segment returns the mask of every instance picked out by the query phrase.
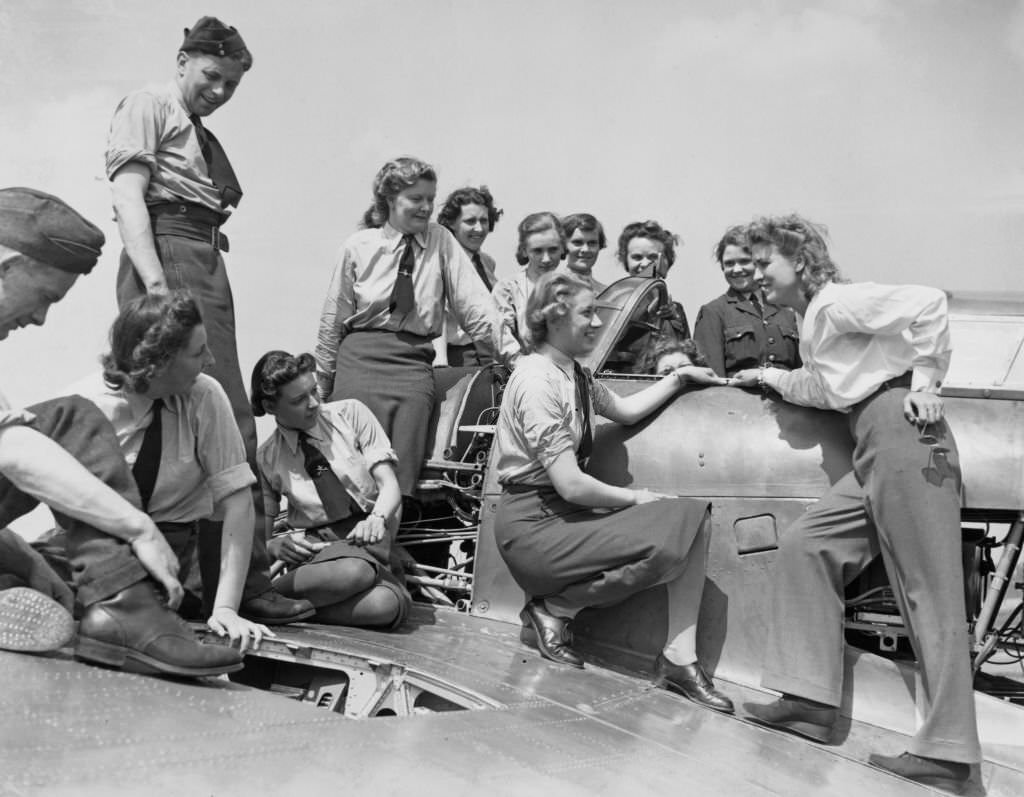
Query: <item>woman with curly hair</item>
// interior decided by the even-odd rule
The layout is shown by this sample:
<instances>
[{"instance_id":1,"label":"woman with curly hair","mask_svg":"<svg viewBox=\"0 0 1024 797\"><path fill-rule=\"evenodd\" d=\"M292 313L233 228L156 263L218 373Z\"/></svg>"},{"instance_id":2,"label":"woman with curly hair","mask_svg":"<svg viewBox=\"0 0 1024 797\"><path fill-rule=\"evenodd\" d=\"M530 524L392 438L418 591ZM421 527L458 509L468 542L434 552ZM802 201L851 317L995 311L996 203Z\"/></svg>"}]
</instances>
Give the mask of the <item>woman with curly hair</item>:
<instances>
[{"instance_id":1,"label":"woman with curly hair","mask_svg":"<svg viewBox=\"0 0 1024 797\"><path fill-rule=\"evenodd\" d=\"M533 352L520 359L505 391L496 430L497 474L503 489L495 517L494 532L499 551L528 600L522 612L522 640L552 661L582 668L583 660L573 648L569 624L582 608L611 606L646 588L667 584L669 628L667 644L655 663L660 683L716 711L732 712L732 702L716 690L696 659L696 630L705 571L708 502L607 485L585 472L592 444L592 419L594 412L622 425L637 423L669 400L686 384L723 384L709 369L682 366L642 391L623 398L606 388L575 360L594 349L596 328L600 327L592 291L576 276L559 272L542 276L527 306Z\"/></svg>"},{"instance_id":2,"label":"woman with curly hair","mask_svg":"<svg viewBox=\"0 0 1024 797\"><path fill-rule=\"evenodd\" d=\"M661 340L649 351L645 363L644 372L663 376L681 367L689 366L708 367L708 363L693 339L679 340L671 338Z\"/></svg>"},{"instance_id":3,"label":"woman with curly hair","mask_svg":"<svg viewBox=\"0 0 1024 797\"><path fill-rule=\"evenodd\" d=\"M676 248L680 243L679 237L660 225L657 221L649 220L642 222L633 222L624 228L618 239L617 252L619 261L630 276L665 279L676 258ZM661 315L662 335L683 339L690 338L690 329L683 306L670 298Z\"/></svg>"},{"instance_id":4,"label":"woman with curly hair","mask_svg":"<svg viewBox=\"0 0 1024 797\"><path fill-rule=\"evenodd\" d=\"M283 498L287 501L289 532L273 536L267 547L271 555L291 568L274 585L287 596L311 600L317 610L316 621L342 625L397 627L407 614L412 601L399 575L392 570L391 548L398 521L401 496L395 469L396 456L376 417L361 403L352 399L322 404L317 396L314 359L309 353L295 356L283 351L271 351L262 356L252 372L251 399L255 416L272 415L277 428L259 448L257 457L270 538Z\"/></svg>"},{"instance_id":5,"label":"woman with curly hair","mask_svg":"<svg viewBox=\"0 0 1024 797\"><path fill-rule=\"evenodd\" d=\"M481 281L489 294L496 282L494 258L482 251L482 246L504 212L496 207L491 193L487 186L473 187L467 186L454 191L447 197L438 214L437 222L451 232L470 258ZM435 340L436 359L434 365L467 366L485 366L495 361L487 347L476 344L459 326L453 314L448 309L443 335Z\"/></svg>"},{"instance_id":6,"label":"woman with curly hair","mask_svg":"<svg viewBox=\"0 0 1024 797\"><path fill-rule=\"evenodd\" d=\"M595 279L592 273L600 251L607 247L607 239L602 225L596 217L588 213L575 213L562 218L562 224L565 232L567 247L566 268L588 284L595 293L599 294L606 286Z\"/></svg>"},{"instance_id":7,"label":"woman with curly hair","mask_svg":"<svg viewBox=\"0 0 1024 797\"><path fill-rule=\"evenodd\" d=\"M436 193L437 175L432 166L415 158L403 157L384 164L373 181L373 203L364 215L364 227L348 238L341 248L324 303L315 354L320 399L324 400L359 399L376 415L398 452L398 477L403 496L412 497L426 450L429 421L435 399L433 339L442 333L446 306L452 310L462 330L504 359L519 349L512 341L502 350L501 323L492 302L468 255L448 230L430 221Z\"/></svg>"},{"instance_id":8,"label":"woman with curly hair","mask_svg":"<svg viewBox=\"0 0 1024 797\"><path fill-rule=\"evenodd\" d=\"M244 446L225 391L215 379L201 372L213 362L199 308L189 292L173 291L167 294L143 295L127 302L110 328L110 350L102 358L102 381L80 391L111 421L124 456L138 485L144 511L154 520L184 567L191 562L197 548L207 602L212 595L212 609L206 623L217 633L239 641L243 653L251 638L255 647L270 631L263 625L244 619L237 614L250 561L255 517L250 490L256 479L246 460ZM219 556L204 556L198 521L214 516L223 520ZM181 611L187 615L200 609L195 595L182 604ZM306 616L312 615L312 606L302 601Z\"/></svg>"},{"instance_id":9,"label":"woman with curly hair","mask_svg":"<svg viewBox=\"0 0 1024 797\"><path fill-rule=\"evenodd\" d=\"M523 348L528 344L526 313L527 304L540 277L544 274L554 270L565 257L567 247L564 229L558 217L552 212L546 211L528 214L517 226L518 244L515 259L523 268L513 276L499 281L493 290L493 297L505 325Z\"/></svg>"},{"instance_id":10,"label":"woman with curly hair","mask_svg":"<svg viewBox=\"0 0 1024 797\"><path fill-rule=\"evenodd\" d=\"M783 696L772 704L746 706L760 723L823 742L832 740L843 692L843 589L880 553L920 669L918 704L921 716L907 752L897 756L871 755L869 763L907 778L960 793L980 755L972 681L968 627L964 612L960 514L960 470L956 444L944 415L940 389L952 356L945 292L926 286L842 282L820 227L797 215L757 220L747 232L758 279L769 301L791 308L802 318L800 347L803 365L792 371L768 366L738 372L732 383L771 389L791 403L845 413L855 445L851 471L828 489L780 538L762 682Z\"/></svg>"}]
</instances>

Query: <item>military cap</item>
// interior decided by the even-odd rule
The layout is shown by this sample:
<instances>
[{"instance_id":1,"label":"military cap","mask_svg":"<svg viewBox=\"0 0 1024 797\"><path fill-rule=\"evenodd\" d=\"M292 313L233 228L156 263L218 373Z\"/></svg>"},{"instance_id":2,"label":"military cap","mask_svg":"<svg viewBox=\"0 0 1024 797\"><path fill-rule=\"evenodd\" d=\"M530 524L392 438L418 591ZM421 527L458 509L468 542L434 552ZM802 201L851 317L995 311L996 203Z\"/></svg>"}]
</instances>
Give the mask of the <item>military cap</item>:
<instances>
[{"instance_id":1,"label":"military cap","mask_svg":"<svg viewBox=\"0 0 1024 797\"><path fill-rule=\"evenodd\" d=\"M37 190L22 187L0 188L0 244L42 263L70 273L85 274L90 272L98 260L105 238L103 232L59 198Z\"/></svg>"},{"instance_id":2,"label":"military cap","mask_svg":"<svg viewBox=\"0 0 1024 797\"><path fill-rule=\"evenodd\" d=\"M210 55L221 57L228 56L241 51L247 49L241 36L234 27L228 26L215 17L205 16L198 20L191 29L184 29L184 39L179 51L197 51Z\"/></svg>"}]
</instances>

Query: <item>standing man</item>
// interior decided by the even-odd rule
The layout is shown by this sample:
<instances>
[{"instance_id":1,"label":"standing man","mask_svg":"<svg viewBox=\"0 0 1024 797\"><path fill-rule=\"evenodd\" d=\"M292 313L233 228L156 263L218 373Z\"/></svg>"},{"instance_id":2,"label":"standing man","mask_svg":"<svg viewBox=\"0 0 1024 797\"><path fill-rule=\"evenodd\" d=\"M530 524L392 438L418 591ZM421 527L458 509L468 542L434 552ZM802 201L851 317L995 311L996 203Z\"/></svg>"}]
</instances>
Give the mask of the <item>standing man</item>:
<instances>
[{"instance_id":1,"label":"standing man","mask_svg":"<svg viewBox=\"0 0 1024 797\"><path fill-rule=\"evenodd\" d=\"M110 126L105 170L112 183L114 208L123 245L117 289L119 307L142 293L159 294L178 288L190 291L200 306L214 363L207 369L228 394L250 466L255 466L256 430L238 361L232 292L221 253L228 250L228 240L220 230L243 195L239 182L217 138L205 128L202 120L229 101L254 60L237 30L208 15L187 30L177 56L175 80L168 84L131 93L120 102ZM271 587L260 495L253 493L256 516L252 561L239 612L248 619L268 624L281 624L310 617L315 611L311 603L284 598ZM208 526L200 536L199 558L208 600L214 591L219 568L220 530L214 521L203 521Z\"/></svg>"},{"instance_id":2,"label":"standing man","mask_svg":"<svg viewBox=\"0 0 1024 797\"><path fill-rule=\"evenodd\" d=\"M176 558L152 520L137 508L140 504L136 483L120 452L113 428L94 406L80 397L55 399L23 410L12 409L0 394L0 528L44 502L67 531L67 551L82 613L75 653L79 658L133 671L181 676L215 675L242 669L240 654L229 647L199 644L186 624L171 610L182 600ZM64 297L79 275L90 273L105 239L99 230L56 197L26 188L0 189L0 341L18 327L43 324L49 306ZM0 538L0 649L23 651L54 650L68 643L73 633L71 593L45 561L12 532L2 528ZM166 594L166 605L157 590L158 584Z\"/></svg>"}]
</instances>

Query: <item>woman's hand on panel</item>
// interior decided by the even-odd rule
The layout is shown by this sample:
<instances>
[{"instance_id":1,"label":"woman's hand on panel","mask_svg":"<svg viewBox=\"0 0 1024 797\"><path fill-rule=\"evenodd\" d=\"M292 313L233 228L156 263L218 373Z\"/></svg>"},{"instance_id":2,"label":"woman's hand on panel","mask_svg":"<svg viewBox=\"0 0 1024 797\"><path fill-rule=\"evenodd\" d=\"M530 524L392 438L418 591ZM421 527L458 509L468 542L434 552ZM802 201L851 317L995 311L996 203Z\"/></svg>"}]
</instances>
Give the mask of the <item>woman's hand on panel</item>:
<instances>
[{"instance_id":1,"label":"woman's hand on panel","mask_svg":"<svg viewBox=\"0 0 1024 797\"><path fill-rule=\"evenodd\" d=\"M251 646L253 650L258 649L264 636L271 637L277 636L268 628L262 624L252 622L239 616L235 610L228 607L215 607L213 612L206 624L219 636L228 636L233 644L238 643L240 653L244 654L250 646L250 638L252 641Z\"/></svg>"},{"instance_id":2,"label":"woman's hand on panel","mask_svg":"<svg viewBox=\"0 0 1024 797\"><path fill-rule=\"evenodd\" d=\"M727 385L738 387L755 387L759 386L762 375L762 369L758 368L753 368L749 369L744 369L735 373L732 377L726 380Z\"/></svg>"},{"instance_id":3,"label":"woman's hand on panel","mask_svg":"<svg viewBox=\"0 0 1024 797\"><path fill-rule=\"evenodd\" d=\"M711 368L689 365L677 367L673 372L681 386L688 384L711 385L725 385L730 384L730 380L718 376Z\"/></svg>"},{"instance_id":4,"label":"woman's hand on panel","mask_svg":"<svg viewBox=\"0 0 1024 797\"><path fill-rule=\"evenodd\" d=\"M347 535L346 540L354 545L363 546L374 544L382 540L386 532L385 518L377 514L371 514L357 524Z\"/></svg>"},{"instance_id":5,"label":"woman's hand on panel","mask_svg":"<svg viewBox=\"0 0 1024 797\"><path fill-rule=\"evenodd\" d=\"M638 505L644 504L660 500L674 498L675 496L659 493L645 489L633 490L634 497L633 504Z\"/></svg>"}]
</instances>

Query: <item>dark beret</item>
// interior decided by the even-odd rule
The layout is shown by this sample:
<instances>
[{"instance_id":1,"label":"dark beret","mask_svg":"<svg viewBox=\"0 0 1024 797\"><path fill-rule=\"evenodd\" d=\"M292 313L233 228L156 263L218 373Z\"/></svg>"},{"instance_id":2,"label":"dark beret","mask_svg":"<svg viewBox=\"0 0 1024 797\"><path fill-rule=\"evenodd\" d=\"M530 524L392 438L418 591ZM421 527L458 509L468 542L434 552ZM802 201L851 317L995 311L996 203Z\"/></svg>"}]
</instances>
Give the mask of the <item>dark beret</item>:
<instances>
[{"instance_id":1,"label":"dark beret","mask_svg":"<svg viewBox=\"0 0 1024 797\"><path fill-rule=\"evenodd\" d=\"M220 57L229 56L247 48L241 36L234 27L228 26L215 17L209 16L204 16L190 29L184 29L184 39L179 51L198 51L203 53Z\"/></svg>"},{"instance_id":2,"label":"dark beret","mask_svg":"<svg viewBox=\"0 0 1024 797\"><path fill-rule=\"evenodd\" d=\"M15 187L0 189L0 244L17 251L42 263L71 273L88 274L97 261L105 240L102 231L57 197L30 188Z\"/></svg>"}]
</instances>

